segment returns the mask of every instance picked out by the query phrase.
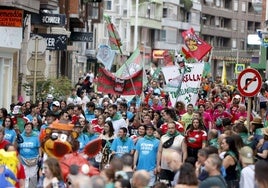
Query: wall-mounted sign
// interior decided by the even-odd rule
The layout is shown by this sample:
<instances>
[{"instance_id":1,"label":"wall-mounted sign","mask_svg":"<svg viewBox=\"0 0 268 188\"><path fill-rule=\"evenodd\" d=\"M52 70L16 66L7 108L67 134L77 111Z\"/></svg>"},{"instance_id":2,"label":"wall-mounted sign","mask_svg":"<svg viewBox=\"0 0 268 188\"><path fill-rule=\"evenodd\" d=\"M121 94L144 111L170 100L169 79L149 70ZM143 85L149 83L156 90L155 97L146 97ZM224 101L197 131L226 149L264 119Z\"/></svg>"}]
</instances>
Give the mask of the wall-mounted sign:
<instances>
[{"instance_id":1,"label":"wall-mounted sign","mask_svg":"<svg viewBox=\"0 0 268 188\"><path fill-rule=\"evenodd\" d=\"M57 26L64 26L66 21L66 15L64 14L49 14L41 13L40 15L38 14L32 14L31 23L33 24L40 25Z\"/></svg>"},{"instance_id":2,"label":"wall-mounted sign","mask_svg":"<svg viewBox=\"0 0 268 188\"><path fill-rule=\"evenodd\" d=\"M65 50L67 47L67 35L50 34L39 34L37 35L41 36L46 39L47 42L47 46L46 50ZM34 34L31 34L31 36L34 36Z\"/></svg>"},{"instance_id":3,"label":"wall-mounted sign","mask_svg":"<svg viewBox=\"0 0 268 188\"><path fill-rule=\"evenodd\" d=\"M63 26L65 25L65 18L66 18L65 14L42 14L41 17L41 23L44 24L52 25Z\"/></svg>"},{"instance_id":4,"label":"wall-mounted sign","mask_svg":"<svg viewBox=\"0 0 268 188\"><path fill-rule=\"evenodd\" d=\"M93 33L91 32L71 32L70 39L70 41L74 41L85 42L93 42Z\"/></svg>"},{"instance_id":5,"label":"wall-mounted sign","mask_svg":"<svg viewBox=\"0 0 268 188\"><path fill-rule=\"evenodd\" d=\"M245 64L236 64L235 67L235 73L238 74L242 72L245 68Z\"/></svg>"},{"instance_id":6,"label":"wall-mounted sign","mask_svg":"<svg viewBox=\"0 0 268 188\"><path fill-rule=\"evenodd\" d=\"M21 10L6 10L2 9L4 10L0 10L0 26L15 27L22 27L22 23L23 11Z\"/></svg>"}]
</instances>

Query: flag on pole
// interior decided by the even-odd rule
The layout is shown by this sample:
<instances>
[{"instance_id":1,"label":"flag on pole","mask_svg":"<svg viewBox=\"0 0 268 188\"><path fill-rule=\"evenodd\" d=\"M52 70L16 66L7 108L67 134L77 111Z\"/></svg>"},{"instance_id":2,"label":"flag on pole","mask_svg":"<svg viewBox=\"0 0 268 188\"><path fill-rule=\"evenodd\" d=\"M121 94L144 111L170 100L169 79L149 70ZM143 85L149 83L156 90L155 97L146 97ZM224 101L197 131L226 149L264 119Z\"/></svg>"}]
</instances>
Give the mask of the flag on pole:
<instances>
[{"instance_id":1,"label":"flag on pole","mask_svg":"<svg viewBox=\"0 0 268 188\"><path fill-rule=\"evenodd\" d=\"M99 45L98 49L97 58L105 67L108 70L110 70L112 66L113 61L115 56L115 51L111 49L108 45Z\"/></svg>"},{"instance_id":2,"label":"flag on pole","mask_svg":"<svg viewBox=\"0 0 268 188\"><path fill-rule=\"evenodd\" d=\"M111 20L110 16L104 14L103 16L107 24L107 28L109 36L110 45L112 50L119 50L122 55L120 46L122 46L121 40L118 32L114 25L111 21Z\"/></svg>"},{"instance_id":3,"label":"flag on pole","mask_svg":"<svg viewBox=\"0 0 268 188\"><path fill-rule=\"evenodd\" d=\"M122 79L119 78L115 76L110 72L100 67L98 72L98 76L97 83L98 91L106 93L114 94L127 95L140 95L142 92L142 83L143 71L141 70L135 73L129 77ZM132 78L133 83L133 87L132 85L131 80Z\"/></svg>"},{"instance_id":4,"label":"flag on pole","mask_svg":"<svg viewBox=\"0 0 268 188\"><path fill-rule=\"evenodd\" d=\"M185 44L188 49L189 54L193 57L197 59L199 61L212 49L211 45L205 42L196 35L192 27L191 29L187 30L183 32L182 31L182 36L184 39Z\"/></svg>"},{"instance_id":5,"label":"flag on pole","mask_svg":"<svg viewBox=\"0 0 268 188\"><path fill-rule=\"evenodd\" d=\"M141 65L142 59L139 48L136 48L136 49L133 53L122 66L118 69L116 73L115 72L116 77L121 78L126 78L142 69L142 63Z\"/></svg>"},{"instance_id":6,"label":"flag on pole","mask_svg":"<svg viewBox=\"0 0 268 188\"><path fill-rule=\"evenodd\" d=\"M223 65L222 74L221 81L224 86L228 85L227 84L227 78L226 65L224 61L223 60Z\"/></svg>"}]
</instances>

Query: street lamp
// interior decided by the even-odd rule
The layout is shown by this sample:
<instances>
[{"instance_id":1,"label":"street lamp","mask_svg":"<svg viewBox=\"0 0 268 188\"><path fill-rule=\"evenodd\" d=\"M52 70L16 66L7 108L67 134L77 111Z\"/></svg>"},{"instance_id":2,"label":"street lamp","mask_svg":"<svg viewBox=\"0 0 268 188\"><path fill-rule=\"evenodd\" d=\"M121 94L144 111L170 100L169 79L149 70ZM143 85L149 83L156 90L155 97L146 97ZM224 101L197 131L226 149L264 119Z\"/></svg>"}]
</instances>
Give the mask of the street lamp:
<instances>
[{"instance_id":1,"label":"street lamp","mask_svg":"<svg viewBox=\"0 0 268 188\"><path fill-rule=\"evenodd\" d=\"M138 37L138 19L139 5L139 0L136 0L135 13L135 20L134 35L134 49L133 49L134 51L137 47Z\"/></svg>"}]
</instances>

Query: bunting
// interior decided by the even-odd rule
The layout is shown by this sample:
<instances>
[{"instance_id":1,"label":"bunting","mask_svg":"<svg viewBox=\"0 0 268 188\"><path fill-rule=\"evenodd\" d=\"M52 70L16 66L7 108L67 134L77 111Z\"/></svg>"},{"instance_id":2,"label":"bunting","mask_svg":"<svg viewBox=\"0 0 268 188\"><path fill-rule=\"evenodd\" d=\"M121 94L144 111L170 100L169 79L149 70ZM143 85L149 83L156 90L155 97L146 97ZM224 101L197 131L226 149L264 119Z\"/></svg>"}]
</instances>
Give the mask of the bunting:
<instances>
[{"instance_id":1,"label":"bunting","mask_svg":"<svg viewBox=\"0 0 268 188\"><path fill-rule=\"evenodd\" d=\"M98 78L97 83L98 91L105 93L113 94L126 95L140 95L142 92L142 83L143 71L141 70L135 73L129 77L127 77L123 79L117 77L108 71L103 68L100 67L98 73ZM132 87L131 79L132 79L133 85Z\"/></svg>"},{"instance_id":2,"label":"bunting","mask_svg":"<svg viewBox=\"0 0 268 188\"><path fill-rule=\"evenodd\" d=\"M188 49L188 54L189 52L190 56L195 58L199 61L212 49L211 45L205 42L196 35L192 27L191 29L187 30L183 32L182 31L182 36L184 40L185 44Z\"/></svg>"},{"instance_id":3,"label":"bunting","mask_svg":"<svg viewBox=\"0 0 268 188\"><path fill-rule=\"evenodd\" d=\"M114 25L111 21L111 20L110 16L104 14L103 16L107 24L107 28L109 36L110 45L112 50L119 50L121 53L121 49L120 46L122 46L121 40L117 30Z\"/></svg>"},{"instance_id":4,"label":"bunting","mask_svg":"<svg viewBox=\"0 0 268 188\"><path fill-rule=\"evenodd\" d=\"M142 69L141 63L142 61L142 59L139 48L136 48L136 49L123 65L118 69L116 73L115 72L116 77L121 78L126 78Z\"/></svg>"},{"instance_id":5,"label":"bunting","mask_svg":"<svg viewBox=\"0 0 268 188\"><path fill-rule=\"evenodd\" d=\"M104 65L107 70L110 70L112 66L113 61L115 56L115 51L111 49L108 45L100 45L98 48L97 59Z\"/></svg>"}]
</instances>

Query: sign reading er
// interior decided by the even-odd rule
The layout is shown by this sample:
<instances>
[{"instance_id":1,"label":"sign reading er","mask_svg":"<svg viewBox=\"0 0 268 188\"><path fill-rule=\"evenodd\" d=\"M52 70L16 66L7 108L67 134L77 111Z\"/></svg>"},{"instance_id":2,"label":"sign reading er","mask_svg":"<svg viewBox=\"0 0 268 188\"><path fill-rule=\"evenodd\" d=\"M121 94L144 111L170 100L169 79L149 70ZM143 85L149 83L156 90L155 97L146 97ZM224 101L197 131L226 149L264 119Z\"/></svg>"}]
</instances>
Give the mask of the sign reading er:
<instances>
[{"instance_id":1,"label":"sign reading er","mask_svg":"<svg viewBox=\"0 0 268 188\"><path fill-rule=\"evenodd\" d=\"M67 47L67 35L48 34L38 34L38 35L43 37L47 42L47 46L46 50L65 50ZM35 34L30 34L33 35Z\"/></svg>"}]
</instances>

